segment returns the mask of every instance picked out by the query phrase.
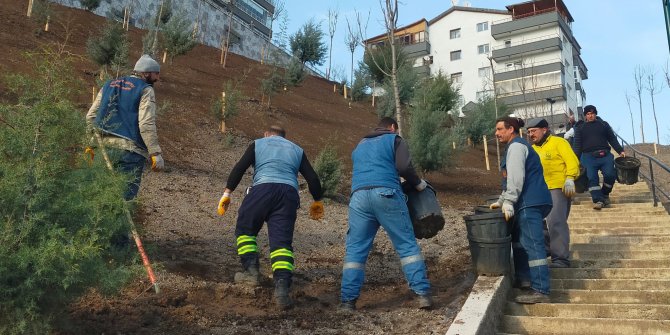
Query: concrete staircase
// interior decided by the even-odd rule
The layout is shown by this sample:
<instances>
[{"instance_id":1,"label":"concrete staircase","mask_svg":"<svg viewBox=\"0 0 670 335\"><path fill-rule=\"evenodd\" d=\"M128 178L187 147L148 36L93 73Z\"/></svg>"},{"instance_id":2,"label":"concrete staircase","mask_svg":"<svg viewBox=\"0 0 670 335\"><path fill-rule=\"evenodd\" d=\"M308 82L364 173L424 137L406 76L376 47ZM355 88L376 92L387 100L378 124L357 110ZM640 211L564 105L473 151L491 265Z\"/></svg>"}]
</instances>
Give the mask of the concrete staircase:
<instances>
[{"instance_id":1,"label":"concrete staircase","mask_svg":"<svg viewBox=\"0 0 670 335\"><path fill-rule=\"evenodd\" d=\"M571 232L572 269L551 269L551 304L518 305L510 299L517 293L514 289L509 298L498 334L670 334L670 217L662 206L654 207L650 191L643 181L633 185L616 184L611 195L612 206L599 211L594 210L588 193L578 195L573 204L569 220Z\"/></svg>"}]
</instances>

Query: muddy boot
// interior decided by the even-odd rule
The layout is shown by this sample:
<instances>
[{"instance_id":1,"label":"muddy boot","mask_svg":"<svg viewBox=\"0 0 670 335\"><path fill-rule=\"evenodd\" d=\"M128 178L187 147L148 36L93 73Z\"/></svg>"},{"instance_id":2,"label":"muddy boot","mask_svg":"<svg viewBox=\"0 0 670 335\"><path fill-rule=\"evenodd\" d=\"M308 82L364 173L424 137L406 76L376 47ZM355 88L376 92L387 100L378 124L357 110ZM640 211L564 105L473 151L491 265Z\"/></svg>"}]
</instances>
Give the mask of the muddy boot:
<instances>
[{"instance_id":1,"label":"muddy boot","mask_svg":"<svg viewBox=\"0 0 670 335\"><path fill-rule=\"evenodd\" d=\"M285 310L289 309L293 307L293 303L289 295L290 290L289 283L287 279L278 279L275 283L275 287L274 296L276 304L279 309Z\"/></svg>"},{"instance_id":2,"label":"muddy boot","mask_svg":"<svg viewBox=\"0 0 670 335\"><path fill-rule=\"evenodd\" d=\"M242 284L250 286L258 286L260 282L259 264L256 262L250 265L245 271L235 273L234 280L235 283Z\"/></svg>"},{"instance_id":3,"label":"muddy boot","mask_svg":"<svg viewBox=\"0 0 670 335\"><path fill-rule=\"evenodd\" d=\"M433 301L431 296L429 295L431 294L427 294L423 295L417 295L416 298L417 303L419 309L427 310L432 309L433 305Z\"/></svg>"}]
</instances>

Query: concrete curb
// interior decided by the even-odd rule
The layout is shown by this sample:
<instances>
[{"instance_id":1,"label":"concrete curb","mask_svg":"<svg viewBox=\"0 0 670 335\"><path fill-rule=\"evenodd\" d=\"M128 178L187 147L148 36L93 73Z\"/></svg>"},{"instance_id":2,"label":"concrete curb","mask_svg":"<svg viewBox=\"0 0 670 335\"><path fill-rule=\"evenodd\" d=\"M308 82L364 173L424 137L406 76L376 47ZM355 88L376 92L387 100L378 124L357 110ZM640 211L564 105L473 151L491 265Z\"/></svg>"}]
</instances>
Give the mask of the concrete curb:
<instances>
[{"instance_id":1,"label":"concrete curb","mask_svg":"<svg viewBox=\"0 0 670 335\"><path fill-rule=\"evenodd\" d=\"M511 281L510 276L495 277L479 276L476 281L469 296L447 331L446 335L482 335L495 334L500 322L508 294L511 289Z\"/></svg>"}]
</instances>

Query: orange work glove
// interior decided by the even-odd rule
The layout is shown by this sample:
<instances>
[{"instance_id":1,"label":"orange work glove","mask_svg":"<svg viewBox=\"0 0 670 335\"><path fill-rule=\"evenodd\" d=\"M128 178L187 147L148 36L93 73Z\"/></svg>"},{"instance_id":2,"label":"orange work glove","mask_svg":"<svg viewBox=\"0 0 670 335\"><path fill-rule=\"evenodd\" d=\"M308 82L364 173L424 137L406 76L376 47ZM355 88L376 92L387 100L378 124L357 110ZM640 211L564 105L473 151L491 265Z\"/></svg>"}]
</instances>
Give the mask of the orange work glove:
<instances>
[{"instance_id":1,"label":"orange work glove","mask_svg":"<svg viewBox=\"0 0 670 335\"><path fill-rule=\"evenodd\" d=\"M152 161L151 167L152 171L156 172L164 169L164 161L161 154L156 154L158 155L151 156L151 163Z\"/></svg>"},{"instance_id":2,"label":"orange work glove","mask_svg":"<svg viewBox=\"0 0 670 335\"><path fill-rule=\"evenodd\" d=\"M322 201L315 201L311 204L310 208L310 212L309 214L311 219L315 220L319 220L323 219L324 215L324 206Z\"/></svg>"},{"instance_id":3,"label":"orange work glove","mask_svg":"<svg viewBox=\"0 0 670 335\"><path fill-rule=\"evenodd\" d=\"M217 211L218 215L223 216L228 208L230 204L231 200L230 193L226 192L225 191L219 202Z\"/></svg>"},{"instance_id":4,"label":"orange work glove","mask_svg":"<svg viewBox=\"0 0 670 335\"><path fill-rule=\"evenodd\" d=\"M94 148L90 146L87 146L84 153L89 155L90 157L89 164L92 164L94 160L95 152L94 153Z\"/></svg>"}]
</instances>

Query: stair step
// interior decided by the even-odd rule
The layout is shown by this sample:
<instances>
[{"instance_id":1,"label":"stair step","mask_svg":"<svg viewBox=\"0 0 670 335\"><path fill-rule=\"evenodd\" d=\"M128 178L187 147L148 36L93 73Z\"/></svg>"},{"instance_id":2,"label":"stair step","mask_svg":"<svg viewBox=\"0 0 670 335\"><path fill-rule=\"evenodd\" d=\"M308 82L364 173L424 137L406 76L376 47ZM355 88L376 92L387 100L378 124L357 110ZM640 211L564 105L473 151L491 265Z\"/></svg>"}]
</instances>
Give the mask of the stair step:
<instances>
[{"instance_id":1,"label":"stair step","mask_svg":"<svg viewBox=\"0 0 670 335\"><path fill-rule=\"evenodd\" d=\"M568 318L610 318L656 320L666 320L670 319L670 306L666 305L610 304L558 304L554 303L544 304L524 305L511 302L506 305L506 311L507 315L520 316L551 317Z\"/></svg>"},{"instance_id":2,"label":"stair step","mask_svg":"<svg viewBox=\"0 0 670 335\"><path fill-rule=\"evenodd\" d=\"M570 289L593 290L662 290L670 288L670 279L551 279L551 289Z\"/></svg>"},{"instance_id":3,"label":"stair step","mask_svg":"<svg viewBox=\"0 0 670 335\"><path fill-rule=\"evenodd\" d=\"M612 211L626 211L626 209L631 209L636 208L645 209L658 208L653 206L653 202L651 201L645 203L614 203L609 206L611 207L606 208L605 211L611 210ZM571 211L580 211L591 212L593 211L592 207L592 203L583 203L581 204L574 204L571 207Z\"/></svg>"},{"instance_id":4,"label":"stair step","mask_svg":"<svg viewBox=\"0 0 670 335\"><path fill-rule=\"evenodd\" d=\"M613 259L596 259L584 260L580 259L572 261L572 267L577 268L670 268L670 259Z\"/></svg>"},{"instance_id":5,"label":"stair step","mask_svg":"<svg viewBox=\"0 0 670 335\"><path fill-rule=\"evenodd\" d=\"M600 318L566 318L519 316L504 316L502 331L508 333L543 335L550 334L569 334L580 335L587 334L591 335L640 334L650 335L659 334L666 334L670 333L670 321L666 320L617 319Z\"/></svg>"},{"instance_id":6,"label":"stair step","mask_svg":"<svg viewBox=\"0 0 670 335\"><path fill-rule=\"evenodd\" d=\"M569 268L554 268L550 270L550 278L555 279L663 279L670 278L670 268L603 268L599 269Z\"/></svg>"},{"instance_id":7,"label":"stair step","mask_svg":"<svg viewBox=\"0 0 670 335\"><path fill-rule=\"evenodd\" d=\"M570 218L597 218L605 216L614 216L645 215L660 215L658 216L668 215L668 212L662 207L656 207L650 206L650 207L626 209L609 207L599 211L593 209L589 206L588 208L584 207L580 208L572 207L570 213Z\"/></svg>"},{"instance_id":8,"label":"stair step","mask_svg":"<svg viewBox=\"0 0 670 335\"><path fill-rule=\"evenodd\" d=\"M570 236L581 235L610 235L614 236L629 235L670 235L670 225L664 227L620 227L598 228L570 228Z\"/></svg>"},{"instance_id":9,"label":"stair step","mask_svg":"<svg viewBox=\"0 0 670 335\"><path fill-rule=\"evenodd\" d=\"M599 220L577 219L569 220L568 222L570 229L579 228L637 228L670 227L670 216L664 216L652 217L654 216L645 218L631 217L628 221L624 218L605 220L601 217Z\"/></svg>"},{"instance_id":10,"label":"stair step","mask_svg":"<svg viewBox=\"0 0 670 335\"><path fill-rule=\"evenodd\" d=\"M632 244L624 242L625 243L618 243L614 241L610 243L597 243L593 242L581 243L572 242L569 248L574 251L645 251L656 252L660 251L670 251L670 244L644 244L640 243ZM622 257L625 258L636 258L634 257ZM667 253L670 257L670 252ZM614 258L612 257L604 257L607 258Z\"/></svg>"},{"instance_id":11,"label":"stair step","mask_svg":"<svg viewBox=\"0 0 670 335\"><path fill-rule=\"evenodd\" d=\"M615 236L599 235L575 235L571 237L571 243L615 243L636 244L640 245L645 244L652 244L652 245L661 243L666 244L670 243L670 236L666 235L656 236L634 235Z\"/></svg>"},{"instance_id":12,"label":"stair step","mask_svg":"<svg viewBox=\"0 0 670 335\"><path fill-rule=\"evenodd\" d=\"M601 245L594 245L592 249L575 250L574 246L572 246L573 250L571 253L573 261L587 261L605 259L617 259L640 260L670 260L670 255L668 246L665 246L665 250L649 250L645 248L639 248L632 251L630 246L620 245ZM606 246L608 247L601 250L596 249L599 246ZM609 246L619 246L620 249L615 249Z\"/></svg>"},{"instance_id":13,"label":"stair step","mask_svg":"<svg viewBox=\"0 0 670 335\"><path fill-rule=\"evenodd\" d=\"M567 289L563 290L552 290L551 295L551 302L558 303L578 303L601 304L663 304L670 301L670 290L647 290L643 291L637 290L588 290Z\"/></svg>"}]
</instances>

